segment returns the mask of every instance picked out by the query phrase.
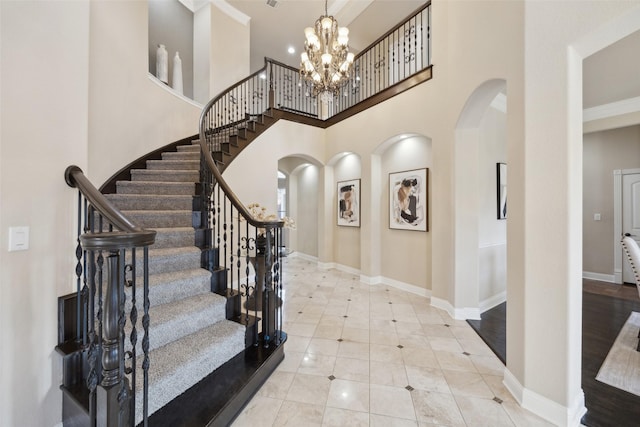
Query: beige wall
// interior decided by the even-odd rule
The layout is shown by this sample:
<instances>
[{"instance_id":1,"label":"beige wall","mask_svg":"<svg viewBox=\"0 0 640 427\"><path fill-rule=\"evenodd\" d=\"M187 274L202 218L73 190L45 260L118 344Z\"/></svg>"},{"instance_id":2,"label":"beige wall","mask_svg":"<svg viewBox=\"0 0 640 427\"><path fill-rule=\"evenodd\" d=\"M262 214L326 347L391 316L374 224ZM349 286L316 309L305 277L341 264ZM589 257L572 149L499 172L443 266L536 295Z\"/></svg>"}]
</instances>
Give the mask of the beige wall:
<instances>
[{"instance_id":1,"label":"beige wall","mask_svg":"<svg viewBox=\"0 0 640 427\"><path fill-rule=\"evenodd\" d=\"M297 242L296 251L314 257L318 257L318 210L319 168L314 165L310 164L303 167L296 173L297 179L297 199L296 204Z\"/></svg>"},{"instance_id":2,"label":"beige wall","mask_svg":"<svg viewBox=\"0 0 640 427\"><path fill-rule=\"evenodd\" d=\"M211 62L210 85L210 98L214 97L230 86L247 77L250 73L250 25L241 23L229 16L212 3L211 8L211 54L209 58ZM225 58L221 62L220 58Z\"/></svg>"},{"instance_id":3,"label":"beige wall","mask_svg":"<svg viewBox=\"0 0 640 427\"><path fill-rule=\"evenodd\" d=\"M507 269L506 248L506 235L508 220L497 220L497 180L496 163L507 163L506 150L506 114L494 108L488 108L485 113L480 126L479 135L478 171L479 207L478 230L479 260L478 264L479 276L479 298L481 309L484 310L502 301L506 292L506 277Z\"/></svg>"},{"instance_id":4,"label":"beige wall","mask_svg":"<svg viewBox=\"0 0 640 427\"><path fill-rule=\"evenodd\" d=\"M88 156L89 3L85 1L61 2L1 1L0 6L0 113L0 340L0 425L32 427L55 426L61 419L61 360L55 351L57 340L57 296L72 292L75 286L73 275L75 226L74 222L77 193L64 183L64 170L73 163L86 169ZM30 226L30 247L27 251L7 252L8 229L13 226Z\"/></svg>"},{"instance_id":5,"label":"beige wall","mask_svg":"<svg viewBox=\"0 0 640 427\"><path fill-rule=\"evenodd\" d=\"M380 174L377 178L382 191L382 197L378 199L378 209L381 220L379 230L381 243L380 247L381 267L381 273L382 277L414 286L426 290L431 290L431 226L428 232L389 229L389 205L390 201L389 184L389 173L425 168L432 168L432 157L431 142L422 137L410 137L395 143L385 150L381 155L381 163ZM430 219L430 208L433 202L430 185L427 185L427 218ZM429 170L426 183L430 184Z\"/></svg>"},{"instance_id":6,"label":"beige wall","mask_svg":"<svg viewBox=\"0 0 640 427\"><path fill-rule=\"evenodd\" d=\"M455 129L460 115L474 90L490 79L505 79L508 88L507 151L509 166L508 288L507 349L509 357L505 381L520 402L559 425L574 424L584 405L580 386L582 235L582 59L640 27L640 8L637 2L433 1L433 47L434 79L324 131L282 121L266 132L224 174L249 201L262 197L275 209L277 159L291 155L309 156L321 164L343 151L357 152L361 159L363 207L376 212L382 193L374 178L381 175L378 146L407 131L428 138L432 142L431 195L432 282L432 295L456 308L466 306L464 296L476 291L458 280L456 267L468 261L457 250L464 234L465 214L478 215L458 207L461 167ZM2 325L2 398L9 425L53 425L60 421L59 363L53 354L56 331L55 299L71 290L73 265L73 194L60 178L67 163L85 165L91 178L100 182L137 156L195 131L198 112L145 81L147 54L146 2L90 2L63 2L4 2L0 3L2 24L0 186ZM360 271L367 277L380 277L380 215L362 218ZM7 229L14 224L32 226L32 248L26 253L6 253ZM333 206L335 186L332 171L318 170L320 223L329 216L326 206ZM324 241L334 238L321 223L318 245L327 261L333 261ZM38 170L18 190L13 183L20 171ZM266 161L260 168L274 173L258 176L256 158ZM260 192L255 182L263 182L270 190ZM32 114L47 111L34 125ZM17 358L14 352L27 346L29 350Z\"/></svg>"},{"instance_id":7,"label":"beige wall","mask_svg":"<svg viewBox=\"0 0 640 427\"><path fill-rule=\"evenodd\" d=\"M640 126L633 126L624 128L600 132L585 134L583 140L583 271L614 276L614 243L616 238L614 234L614 214L613 171L617 169L625 169L640 168ZM601 216L601 221L595 221L594 216L598 212Z\"/></svg>"},{"instance_id":8,"label":"beige wall","mask_svg":"<svg viewBox=\"0 0 640 427\"><path fill-rule=\"evenodd\" d=\"M91 3L90 71L89 90L89 160L88 177L99 186L118 170L137 158L157 148L198 132L199 106L189 103L150 80L148 76L148 20L147 1L101 1Z\"/></svg>"},{"instance_id":9,"label":"beige wall","mask_svg":"<svg viewBox=\"0 0 640 427\"><path fill-rule=\"evenodd\" d=\"M510 257L508 272L508 302L507 325L514 324L514 329L507 328L508 384L523 405L563 424L577 424L584 408L584 397L581 390L581 374L582 211L582 60L586 57L640 28L640 4L636 2L551 2L525 1L524 54L525 62L522 155L513 155L509 147L508 158L511 172L515 166L523 176L509 174L509 187L523 196L522 212L514 212L511 197L508 236L508 258L516 242L512 238L512 229L521 230L519 244L527 249L522 253L523 269L513 270ZM509 116L512 112L511 91L509 86ZM515 376L524 389L517 387L510 374ZM539 352L540 348L553 348L554 352ZM518 310L512 311L512 300Z\"/></svg>"},{"instance_id":10,"label":"beige wall","mask_svg":"<svg viewBox=\"0 0 640 427\"><path fill-rule=\"evenodd\" d=\"M333 186L334 190L332 204L333 208L331 216L333 227L334 236L333 245L333 256L336 263L356 270L360 270L360 227L337 226L337 219L338 205L337 198L337 182L351 180L361 178L361 168L360 159L357 154L348 154L336 162L333 166L334 181ZM358 200L360 212L360 216L367 213L362 211L361 200Z\"/></svg>"}]
</instances>

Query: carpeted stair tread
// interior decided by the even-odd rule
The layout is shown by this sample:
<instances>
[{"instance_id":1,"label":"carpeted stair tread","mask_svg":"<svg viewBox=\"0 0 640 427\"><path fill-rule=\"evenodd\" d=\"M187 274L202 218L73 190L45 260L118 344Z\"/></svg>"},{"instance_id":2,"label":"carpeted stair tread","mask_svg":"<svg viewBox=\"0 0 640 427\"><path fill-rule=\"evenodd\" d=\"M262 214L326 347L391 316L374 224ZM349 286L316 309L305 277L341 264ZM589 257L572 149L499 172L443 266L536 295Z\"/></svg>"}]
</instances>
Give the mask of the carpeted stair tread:
<instances>
[{"instance_id":1,"label":"carpeted stair tread","mask_svg":"<svg viewBox=\"0 0 640 427\"><path fill-rule=\"evenodd\" d=\"M245 345L245 327L235 322L223 320L201 330L165 345L150 352L149 385L149 414L156 411L189 388L244 349ZM142 369L136 369L136 424L142 420L143 376Z\"/></svg>"},{"instance_id":2,"label":"carpeted stair tread","mask_svg":"<svg viewBox=\"0 0 640 427\"><path fill-rule=\"evenodd\" d=\"M201 267L201 250L194 246L189 247L167 248L162 248L154 249L152 245L149 251L149 274L156 274L180 271L194 269ZM142 271L142 256L136 257L136 271ZM126 262L130 263L129 255Z\"/></svg>"},{"instance_id":3,"label":"carpeted stair tread","mask_svg":"<svg viewBox=\"0 0 640 427\"><path fill-rule=\"evenodd\" d=\"M149 311L150 324L149 345L149 350L153 350L183 337L194 333L217 322L225 320L226 298L216 294L209 292L207 293L199 294L177 301L151 307ZM136 348L139 355L142 350L142 340L138 339ZM138 326L138 337L142 337L142 327L140 322ZM131 331L130 323L127 323L126 337ZM126 345L130 349L129 341L125 340Z\"/></svg>"},{"instance_id":4,"label":"carpeted stair tread","mask_svg":"<svg viewBox=\"0 0 640 427\"><path fill-rule=\"evenodd\" d=\"M200 178L200 173L196 170L159 170L137 169L133 169L131 172L132 181L174 182L197 182Z\"/></svg>"},{"instance_id":5,"label":"carpeted stair tread","mask_svg":"<svg viewBox=\"0 0 640 427\"><path fill-rule=\"evenodd\" d=\"M162 160L200 160L200 151L181 151L179 152L166 152L162 153Z\"/></svg>"},{"instance_id":6,"label":"carpeted stair tread","mask_svg":"<svg viewBox=\"0 0 640 427\"><path fill-rule=\"evenodd\" d=\"M160 248L193 246L195 239L195 232L193 227L171 227L167 228L154 228L157 234L153 248L156 249Z\"/></svg>"},{"instance_id":7,"label":"carpeted stair tread","mask_svg":"<svg viewBox=\"0 0 640 427\"><path fill-rule=\"evenodd\" d=\"M120 210L191 210L193 205L193 195L166 195L144 194L108 194L104 196L115 205Z\"/></svg>"},{"instance_id":8,"label":"carpeted stair tread","mask_svg":"<svg viewBox=\"0 0 640 427\"><path fill-rule=\"evenodd\" d=\"M200 164L200 160L147 160L146 165L147 170L195 170L199 172Z\"/></svg>"},{"instance_id":9,"label":"carpeted stair tread","mask_svg":"<svg viewBox=\"0 0 640 427\"><path fill-rule=\"evenodd\" d=\"M188 227L193 225L192 218L193 213L192 210L125 210L121 212L135 224L140 227L148 229L175 227Z\"/></svg>"},{"instance_id":10,"label":"carpeted stair tread","mask_svg":"<svg viewBox=\"0 0 640 427\"><path fill-rule=\"evenodd\" d=\"M177 271L173 271L162 273L150 274L149 279L149 298L151 307L157 306L185 299L197 295L210 293L211 285L211 273L207 270L199 267ZM142 285L141 275L138 281L140 287ZM126 287L125 291L128 295L131 291Z\"/></svg>"},{"instance_id":11,"label":"carpeted stair tread","mask_svg":"<svg viewBox=\"0 0 640 427\"><path fill-rule=\"evenodd\" d=\"M200 152L200 148L199 143L198 141L198 145L193 144L189 145L185 145L177 146L177 151L180 152L188 151L189 152Z\"/></svg>"},{"instance_id":12,"label":"carpeted stair tread","mask_svg":"<svg viewBox=\"0 0 640 427\"><path fill-rule=\"evenodd\" d=\"M195 195L195 183L191 182L165 182L143 181L117 181L117 194L144 194L167 195Z\"/></svg>"}]
</instances>

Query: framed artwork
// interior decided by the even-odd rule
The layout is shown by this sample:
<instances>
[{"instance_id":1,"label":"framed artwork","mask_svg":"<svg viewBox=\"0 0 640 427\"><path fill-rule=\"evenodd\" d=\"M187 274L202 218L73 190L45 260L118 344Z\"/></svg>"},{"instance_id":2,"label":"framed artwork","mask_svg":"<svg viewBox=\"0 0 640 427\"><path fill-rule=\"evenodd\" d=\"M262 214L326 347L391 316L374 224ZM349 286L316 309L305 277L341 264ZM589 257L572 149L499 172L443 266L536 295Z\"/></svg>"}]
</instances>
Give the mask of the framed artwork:
<instances>
[{"instance_id":1,"label":"framed artwork","mask_svg":"<svg viewBox=\"0 0 640 427\"><path fill-rule=\"evenodd\" d=\"M389 190L390 194L389 199L389 227L392 229L397 229L421 231L428 231L427 204L428 168L391 173L389 175Z\"/></svg>"},{"instance_id":2,"label":"framed artwork","mask_svg":"<svg viewBox=\"0 0 640 427\"><path fill-rule=\"evenodd\" d=\"M497 177L497 220L507 219L507 165L504 163L496 163Z\"/></svg>"},{"instance_id":3,"label":"framed artwork","mask_svg":"<svg viewBox=\"0 0 640 427\"><path fill-rule=\"evenodd\" d=\"M360 227L360 179L355 179L353 180L337 182L337 204L338 208L337 217L337 225L341 226L356 227Z\"/></svg>"}]
</instances>

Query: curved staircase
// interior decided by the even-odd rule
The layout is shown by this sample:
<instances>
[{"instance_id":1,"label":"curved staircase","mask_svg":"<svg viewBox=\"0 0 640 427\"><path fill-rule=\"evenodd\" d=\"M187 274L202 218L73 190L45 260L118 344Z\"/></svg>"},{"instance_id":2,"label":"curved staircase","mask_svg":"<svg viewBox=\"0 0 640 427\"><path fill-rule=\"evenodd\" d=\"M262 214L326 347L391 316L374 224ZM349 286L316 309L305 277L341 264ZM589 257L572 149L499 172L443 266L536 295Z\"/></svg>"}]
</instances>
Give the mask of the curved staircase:
<instances>
[{"instance_id":1,"label":"curved staircase","mask_svg":"<svg viewBox=\"0 0 640 427\"><path fill-rule=\"evenodd\" d=\"M226 319L226 297L211 292L211 272L201 267L201 249L195 246L195 232L192 208L196 187L200 174L200 145L177 146L178 151L162 153L162 160L148 160L146 169L131 169L132 180L117 182L117 194L105 195L125 216L141 227L157 231L156 242L149 251L149 277L150 323L149 356L152 361L149 372L149 414L152 414L236 355L245 349L245 326ZM136 424L142 420L142 392L136 392ZM143 382L139 380L135 382L140 388Z\"/></svg>"}]
</instances>

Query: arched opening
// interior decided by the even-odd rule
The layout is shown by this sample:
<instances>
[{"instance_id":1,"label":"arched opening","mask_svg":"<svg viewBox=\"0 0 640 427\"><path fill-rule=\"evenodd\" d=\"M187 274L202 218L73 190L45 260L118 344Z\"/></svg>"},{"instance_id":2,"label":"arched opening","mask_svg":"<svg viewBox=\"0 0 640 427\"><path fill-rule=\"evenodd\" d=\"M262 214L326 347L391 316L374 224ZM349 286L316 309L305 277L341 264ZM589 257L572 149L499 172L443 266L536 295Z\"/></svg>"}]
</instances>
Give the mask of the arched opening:
<instances>
[{"instance_id":1,"label":"arched opening","mask_svg":"<svg viewBox=\"0 0 640 427\"><path fill-rule=\"evenodd\" d=\"M498 171L506 169L497 165L507 163L506 152L506 80L494 79L483 83L472 93L460 115L456 126L455 143L454 201L455 205L455 287L452 301L434 300L435 304L447 309L455 319L480 319L480 313L506 301L506 219L498 216Z\"/></svg>"},{"instance_id":2,"label":"arched opening","mask_svg":"<svg viewBox=\"0 0 640 427\"><path fill-rule=\"evenodd\" d=\"M286 231L284 239L287 253L294 253L299 256L316 260L318 256L318 224L320 176L321 164L315 159L302 155L291 155L278 160L278 209L284 207L285 215L294 220L297 228Z\"/></svg>"},{"instance_id":3,"label":"arched opening","mask_svg":"<svg viewBox=\"0 0 640 427\"><path fill-rule=\"evenodd\" d=\"M378 145L370 157L370 196L372 203L370 207L370 227L363 238L368 239L369 245L364 245L363 264L367 256L374 276L380 278L378 282L424 296L430 296L432 287L432 236L430 232L430 215L431 206L429 174L433 166L433 156L431 140L423 135L411 133L404 133L390 138ZM397 204L399 193L403 193L409 188L414 201L412 208L410 200L400 209ZM404 181L410 182L410 186L400 191L398 185Z\"/></svg>"}]
</instances>

